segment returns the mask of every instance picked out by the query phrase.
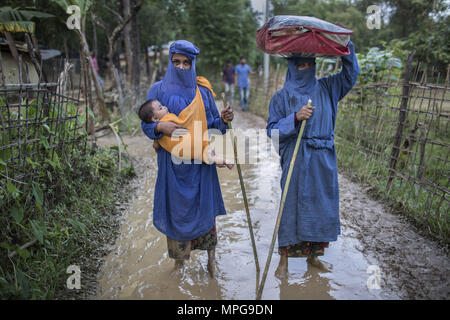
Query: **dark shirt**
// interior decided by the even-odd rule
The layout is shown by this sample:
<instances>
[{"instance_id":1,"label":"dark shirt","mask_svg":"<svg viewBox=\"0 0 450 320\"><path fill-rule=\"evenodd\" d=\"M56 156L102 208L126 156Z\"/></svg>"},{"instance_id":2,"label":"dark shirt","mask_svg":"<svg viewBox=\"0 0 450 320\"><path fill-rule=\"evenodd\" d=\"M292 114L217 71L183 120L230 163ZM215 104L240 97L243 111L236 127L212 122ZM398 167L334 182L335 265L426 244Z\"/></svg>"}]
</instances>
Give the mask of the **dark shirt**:
<instances>
[{"instance_id":1,"label":"dark shirt","mask_svg":"<svg viewBox=\"0 0 450 320\"><path fill-rule=\"evenodd\" d=\"M232 66L229 67L225 66L225 67L223 70L223 78L222 78L225 82L230 84L234 84L234 67Z\"/></svg>"}]
</instances>

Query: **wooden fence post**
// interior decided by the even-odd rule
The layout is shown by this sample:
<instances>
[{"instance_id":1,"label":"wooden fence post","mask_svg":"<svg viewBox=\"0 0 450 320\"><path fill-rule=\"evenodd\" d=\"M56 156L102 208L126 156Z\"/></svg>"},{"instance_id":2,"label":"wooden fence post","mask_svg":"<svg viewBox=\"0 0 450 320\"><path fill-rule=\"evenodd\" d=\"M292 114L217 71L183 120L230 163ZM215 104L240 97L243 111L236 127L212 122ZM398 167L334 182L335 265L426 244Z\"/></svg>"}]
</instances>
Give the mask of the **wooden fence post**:
<instances>
[{"instance_id":1,"label":"wooden fence post","mask_svg":"<svg viewBox=\"0 0 450 320\"><path fill-rule=\"evenodd\" d=\"M397 129L393 146L391 153L390 160L389 171L388 186L390 186L394 178L395 174L396 167L400 151L400 148L403 136L403 130L407 116L407 111L409 98L410 88L410 84L412 65L412 60L414 55L414 51L410 51L408 54L403 78L403 82L402 99L399 113Z\"/></svg>"}]
</instances>

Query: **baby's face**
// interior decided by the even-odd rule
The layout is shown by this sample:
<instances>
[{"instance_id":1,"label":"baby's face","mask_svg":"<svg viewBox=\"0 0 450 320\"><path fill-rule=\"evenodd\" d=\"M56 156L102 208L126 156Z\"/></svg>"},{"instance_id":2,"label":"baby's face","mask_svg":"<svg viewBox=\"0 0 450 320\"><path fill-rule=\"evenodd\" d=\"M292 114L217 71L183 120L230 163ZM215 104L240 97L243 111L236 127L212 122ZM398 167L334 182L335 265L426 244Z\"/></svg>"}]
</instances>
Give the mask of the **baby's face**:
<instances>
[{"instance_id":1,"label":"baby's face","mask_svg":"<svg viewBox=\"0 0 450 320\"><path fill-rule=\"evenodd\" d=\"M154 122L159 120L165 115L169 113L167 107L160 105L162 104L158 101L154 101L152 105L153 114L152 119Z\"/></svg>"}]
</instances>

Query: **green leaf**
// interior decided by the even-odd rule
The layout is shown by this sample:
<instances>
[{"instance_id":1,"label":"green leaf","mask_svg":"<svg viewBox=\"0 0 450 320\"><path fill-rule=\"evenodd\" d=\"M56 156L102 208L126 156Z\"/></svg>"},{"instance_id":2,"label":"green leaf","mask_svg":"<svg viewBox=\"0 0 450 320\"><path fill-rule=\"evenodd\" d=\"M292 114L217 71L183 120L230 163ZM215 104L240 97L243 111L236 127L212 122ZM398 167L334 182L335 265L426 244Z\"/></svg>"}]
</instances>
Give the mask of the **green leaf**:
<instances>
[{"instance_id":1,"label":"green leaf","mask_svg":"<svg viewBox=\"0 0 450 320\"><path fill-rule=\"evenodd\" d=\"M59 157L57 153L55 152L53 155L53 160L56 166L56 167L61 168L60 158Z\"/></svg>"},{"instance_id":2,"label":"green leaf","mask_svg":"<svg viewBox=\"0 0 450 320\"><path fill-rule=\"evenodd\" d=\"M39 164L39 163L32 161L31 158L27 157L26 160L28 164L30 164L33 169L35 169Z\"/></svg>"},{"instance_id":3,"label":"green leaf","mask_svg":"<svg viewBox=\"0 0 450 320\"><path fill-rule=\"evenodd\" d=\"M50 147L48 142L46 138L43 137L40 141L41 143L45 148L45 149L49 149Z\"/></svg>"},{"instance_id":4,"label":"green leaf","mask_svg":"<svg viewBox=\"0 0 450 320\"><path fill-rule=\"evenodd\" d=\"M5 242L0 242L0 247L5 249L10 250L12 249L11 245Z\"/></svg>"},{"instance_id":5,"label":"green leaf","mask_svg":"<svg viewBox=\"0 0 450 320\"><path fill-rule=\"evenodd\" d=\"M32 227L33 231L33 233L40 243L41 244L43 244L44 236L45 232L46 232L44 223L41 220L41 223L38 223L38 222L34 220L30 220L30 223Z\"/></svg>"},{"instance_id":6,"label":"green leaf","mask_svg":"<svg viewBox=\"0 0 450 320\"><path fill-rule=\"evenodd\" d=\"M29 299L29 292L30 294L29 286L29 282L27 278L25 276L23 272L19 269L17 269L17 279L22 291L23 298L28 299Z\"/></svg>"},{"instance_id":7,"label":"green leaf","mask_svg":"<svg viewBox=\"0 0 450 320\"><path fill-rule=\"evenodd\" d=\"M7 189L8 191L14 199L18 198L20 194L20 192L11 181L8 181L7 184Z\"/></svg>"},{"instance_id":8,"label":"green leaf","mask_svg":"<svg viewBox=\"0 0 450 320\"><path fill-rule=\"evenodd\" d=\"M83 234L86 234L86 225L80 221L69 218L67 220L75 229L79 229Z\"/></svg>"},{"instance_id":9,"label":"green leaf","mask_svg":"<svg viewBox=\"0 0 450 320\"><path fill-rule=\"evenodd\" d=\"M23 220L25 208L23 207L19 208L15 207L12 207L10 211L10 212L14 219L17 224L21 224L19 223Z\"/></svg>"},{"instance_id":10,"label":"green leaf","mask_svg":"<svg viewBox=\"0 0 450 320\"><path fill-rule=\"evenodd\" d=\"M22 249L19 247L18 246L15 250L15 252L19 255L24 259L28 259L30 256L30 254L28 250L26 249Z\"/></svg>"},{"instance_id":11,"label":"green leaf","mask_svg":"<svg viewBox=\"0 0 450 320\"><path fill-rule=\"evenodd\" d=\"M37 204L39 209L42 210L43 200L43 192L38 183L37 183L33 181L32 184L32 191Z\"/></svg>"},{"instance_id":12,"label":"green leaf","mask_svg":"<svg viewBox=\"0 0 450 320\"><path fill-rule=\"evenodd\" d=\"M55 134L54 131L53 132L47 124L43 124L43 126L49 133L54 135Z\"/></svg>"}]
</instances>

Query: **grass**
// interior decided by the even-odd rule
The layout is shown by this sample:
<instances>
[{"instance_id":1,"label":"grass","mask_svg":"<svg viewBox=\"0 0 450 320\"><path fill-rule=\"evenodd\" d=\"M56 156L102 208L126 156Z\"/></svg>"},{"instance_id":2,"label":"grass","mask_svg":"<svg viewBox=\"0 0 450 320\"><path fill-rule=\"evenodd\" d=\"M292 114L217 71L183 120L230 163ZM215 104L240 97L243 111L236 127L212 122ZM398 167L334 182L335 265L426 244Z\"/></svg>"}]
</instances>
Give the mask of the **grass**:
<instances>
[{"instance_id":1,"label":"grass","mask_svg":"<svg viewBox=\"0 0 450 320\"><path fill-rule=\"evenodd\" d=\"M119 175L117 169L117 152L109 149L90 149L85 153L77 150L69 161L62 159L57 167L45 162L39 169L40 175L31 183L22 186L9 180L7 188L0 189L0 206L1 210L0 223L2 231L0 238L0 299L64 299L85 298L94 293L100 258L105 254L105 244L114 240L118 229L118 210L115 203L124 201L126 197L121 191L130 177L134 175L133 166L126 166ZM66 286L67 279L70 275L66 272L69 265L78 265L81 269L81 290L69 290ZM35 242L27 248L21 248L22 244Z\"/></svg>"}]
</instances>

